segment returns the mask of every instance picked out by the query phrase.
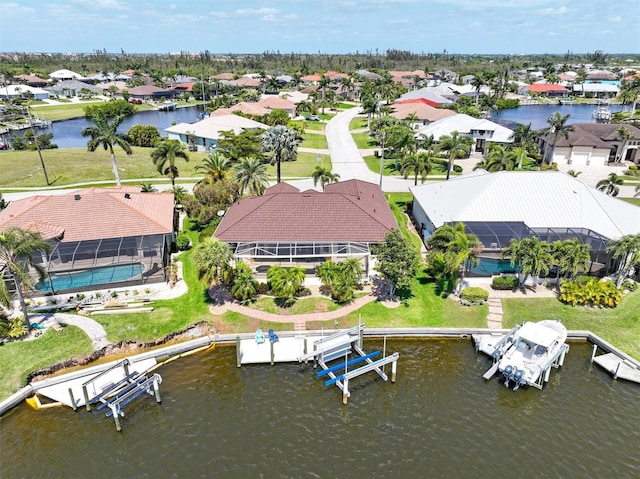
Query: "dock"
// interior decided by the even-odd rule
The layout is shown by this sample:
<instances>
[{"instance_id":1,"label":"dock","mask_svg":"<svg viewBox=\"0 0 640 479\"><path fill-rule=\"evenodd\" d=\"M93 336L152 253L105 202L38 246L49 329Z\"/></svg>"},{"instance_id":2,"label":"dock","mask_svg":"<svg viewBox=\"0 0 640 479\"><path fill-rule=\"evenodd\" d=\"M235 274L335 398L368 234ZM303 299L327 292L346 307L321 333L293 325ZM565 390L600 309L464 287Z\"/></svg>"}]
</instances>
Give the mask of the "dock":
<instances>
[{"instance_id":1,"label":"dock","mask_svg":"<svg viewBox=\"0 0 640 479\"><path fill-rule=\"evenodd\" d=\"M612 375L614 379L623 379L634 382L640 383L640 365L626 358L620 356L614 352L604 353L606 354L596 355L598 349L598 345L594 344L591 358L591 362L594 362L607 371Z\"/></svg>"}]
</instances>

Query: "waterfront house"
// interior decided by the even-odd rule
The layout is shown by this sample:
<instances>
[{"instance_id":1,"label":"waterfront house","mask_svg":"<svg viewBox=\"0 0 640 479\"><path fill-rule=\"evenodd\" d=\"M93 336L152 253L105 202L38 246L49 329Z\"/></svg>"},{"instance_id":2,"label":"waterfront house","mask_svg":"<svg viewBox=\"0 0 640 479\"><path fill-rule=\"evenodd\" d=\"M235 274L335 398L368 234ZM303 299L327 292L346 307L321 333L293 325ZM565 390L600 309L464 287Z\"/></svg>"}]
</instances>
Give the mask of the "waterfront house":
<instances>
[{"instance_id":1,"label":"waterfront house","mask_svg":"<svg viewBox=\"0 0 640 479\"><path fill-rule=\"evenodd\" d=\"M250 265L253 271L263 278L270 265L292 266L296 265L304 267L309 275L314 274L316 267L327 260L338 261L353 257L361 259L366 276L373 274L374 261L371 246L384 240L385 234L399 227L383 194L378 185L358 180L350 180L326 185L323 193L313 190L301 191L288 183L280 183L267 189L263 196L252 196L238 200L228 209L213 236L231 245L235 262L241 260Z\"/></svg>"}]
</instances>

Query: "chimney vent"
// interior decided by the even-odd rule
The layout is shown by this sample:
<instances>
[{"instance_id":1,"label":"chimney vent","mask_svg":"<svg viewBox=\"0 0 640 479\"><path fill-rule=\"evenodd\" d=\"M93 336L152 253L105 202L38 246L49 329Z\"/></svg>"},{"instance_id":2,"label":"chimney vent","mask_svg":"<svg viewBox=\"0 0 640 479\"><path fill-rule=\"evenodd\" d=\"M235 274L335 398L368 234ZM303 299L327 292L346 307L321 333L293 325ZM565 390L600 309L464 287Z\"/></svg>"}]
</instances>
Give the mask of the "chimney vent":
<instances>
[{"instance_id":1,"label":"chimney vent","mask_svg":"<svg viewBox=\"0 0 640 479\"><path fill-rule=\"evenodd\" d=\"M130 199L131 197L129 193L125 193L124 196L126 199Z\"/></svg>"},{"instance_id":2,"label":"chimney vent","mask_svg":"<svg viewBox=\"0 0 640 479\"><path fill-rule=\"evenodd\" d=\"M76 194L75 193L74 198L76 201L81 199L81 196L78 194Z\"/></svg>"}]
</instances>

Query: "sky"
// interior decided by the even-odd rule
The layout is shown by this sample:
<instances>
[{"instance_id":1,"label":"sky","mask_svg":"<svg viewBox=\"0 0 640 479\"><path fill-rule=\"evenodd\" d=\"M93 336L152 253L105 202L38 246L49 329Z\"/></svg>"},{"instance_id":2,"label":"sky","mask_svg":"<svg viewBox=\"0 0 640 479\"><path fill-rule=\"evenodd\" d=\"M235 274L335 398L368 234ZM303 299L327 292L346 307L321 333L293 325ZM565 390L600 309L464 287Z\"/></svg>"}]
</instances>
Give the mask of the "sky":
<instances>
[{"instance_id":1,"label":"sky","mask_svg":"<svg viewBox=\"0 0 640 479\"><path fill-rule=\"evenodd\" d=\"M280 0L276 1L234 0L65 0L35 0L7 2L0 0L0 52L92 52L96 50L133 53L209 52L214 53L261 53L267 51L306 53L329 53L382 52L392 49L429 53L492 54L563 53L570 52L640 53L640 0Z\"/></svg>"}]
</instances>

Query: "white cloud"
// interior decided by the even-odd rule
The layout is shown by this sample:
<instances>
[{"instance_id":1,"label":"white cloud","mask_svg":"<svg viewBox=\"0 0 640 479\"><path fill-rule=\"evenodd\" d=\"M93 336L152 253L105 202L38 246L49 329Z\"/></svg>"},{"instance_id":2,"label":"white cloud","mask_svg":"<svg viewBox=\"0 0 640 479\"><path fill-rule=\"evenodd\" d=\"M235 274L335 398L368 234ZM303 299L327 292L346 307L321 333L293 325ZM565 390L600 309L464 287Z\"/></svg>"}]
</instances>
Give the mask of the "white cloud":
<instances>
[{"instance_id":1,"label":"white cloud","mask_svg":"<svg viewBox=\"0 0 640 479\"><path fill-rule=\"evenodd\" d=\"M538 12L542 15L559 15L564 14L568 12L567 8L563 6L564 7L554 8L552 7L538 10Z\"/></svg>"},{"instance_id":2,"label":"white cloud","mask_svg":"<svg viewBox=\"0 0 640 479\"><path fill-rule=\"evenodd\" d=\"M70 0L75 4L88 7L91 7L114 10L112 9L123 10L128 10L132 8L123 2L118 0Z\"/></svg>"},{"instance_id":3,"label":"white cloud","mask_svg":"<svg viewBox=\"0 0 640 479\"><path fill-rule=\"evenodd\" d=\"M237 9L234 13L241 16L248 15L272 15L278 12L278 10L272 8L262 7L255 9Z\"/></svg>"},{"instance_id":4,"label":"white cloud","mask_svg":"<svg viewBox=\"0 0 640 479\"><path fill-rule=\"evenodd\" d=\"M21 17L31 16L36 13L34 8L32 8L23 6L17 3L0 3L0 18Z\"/></svg>"}]
</instances>

